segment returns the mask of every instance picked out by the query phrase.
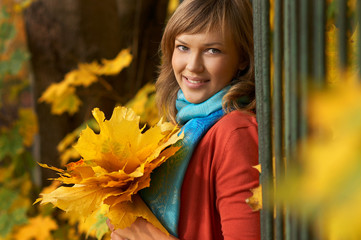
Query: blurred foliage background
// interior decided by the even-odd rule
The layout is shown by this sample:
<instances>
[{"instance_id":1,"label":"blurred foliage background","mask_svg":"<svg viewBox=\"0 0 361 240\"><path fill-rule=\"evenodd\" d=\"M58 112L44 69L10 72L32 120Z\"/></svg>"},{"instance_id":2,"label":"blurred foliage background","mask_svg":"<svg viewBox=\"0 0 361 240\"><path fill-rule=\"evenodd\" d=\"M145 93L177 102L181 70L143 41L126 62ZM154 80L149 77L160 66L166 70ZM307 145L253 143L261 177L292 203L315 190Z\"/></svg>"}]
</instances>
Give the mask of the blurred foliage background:
<instances>
[{"instance_id":1,"label":"blurred foliage background","mask_svg":"<svg viewBox=\"0 0 361 240\"><path fill-rule=\"evenodd\" d=\"M108 118L116 105L126 105L132 108L140 115L144 123L154 124L159 118L154 103L154 83L159 63L158 47L167 18L178 5L178 1L172 0L131 1L123 0L80 0L76 1L32 0L0 0L0 235L0 239L62 239L109 238L108 231L104 217L100 212L96 219L85 222L81 219L75 219L50 206L32 205L40 193L50 191L60 185L50 179L56 176L52 171L39 168L36 161L59 167L63 166L70 161L79 159L79 155L72 147L80 132L87 125L97 130L97 126L91 116L91 110L96 107L101 108Z\"/></svg>"}]
</instances>

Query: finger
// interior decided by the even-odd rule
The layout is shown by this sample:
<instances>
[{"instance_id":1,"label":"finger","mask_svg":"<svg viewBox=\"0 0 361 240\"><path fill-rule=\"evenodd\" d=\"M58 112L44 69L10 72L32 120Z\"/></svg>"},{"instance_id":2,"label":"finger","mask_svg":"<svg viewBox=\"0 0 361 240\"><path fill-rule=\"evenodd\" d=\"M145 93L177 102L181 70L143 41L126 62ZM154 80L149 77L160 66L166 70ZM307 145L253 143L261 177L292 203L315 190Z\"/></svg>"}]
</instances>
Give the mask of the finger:
<instances>
[{"instance_id":1,"label":"finger","mask_svg":"<svg viewBox=\"0 0 361 240\"><path fill-rule=\"evenodd\" d=\"M106 222L108 226L111 231L114 231L114 227L111 223L109 219L107 219Z\"/></svg>"},{"instance_id":2,"label":"finger","mask_svg":"<svg viewBox=\"0 0 361 240\"><path fill-rule=\"evenodd\" d=\"M129 240L126 238L122 237L118 234L116 232L112 232L111 235L111 240Z\"/></svg>"}]
</instances>

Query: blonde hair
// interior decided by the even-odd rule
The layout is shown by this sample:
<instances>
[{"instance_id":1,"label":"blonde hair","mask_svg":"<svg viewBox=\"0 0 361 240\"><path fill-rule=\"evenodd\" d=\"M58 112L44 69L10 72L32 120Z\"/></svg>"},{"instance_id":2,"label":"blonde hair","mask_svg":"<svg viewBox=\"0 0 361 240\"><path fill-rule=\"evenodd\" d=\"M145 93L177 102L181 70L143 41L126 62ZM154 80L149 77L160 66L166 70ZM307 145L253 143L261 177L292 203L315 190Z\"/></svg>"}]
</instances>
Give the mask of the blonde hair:
<instances>
[{"instance_id":1,"label":"blonde hair","mask_svg":"<svg viewBox=\"0 0 361 240\"><path fill-rule=\"evenodd\" d=\"M236 109L255 110L254 61L252 8L249 0L185 0L177 9L169 20L165 29L161 43L161 57L162 63L160 67L160 72L156 83L157 93L157 102L160 112L165 115L168 119L174 122L177 111L175 107L175 103L179 86L174 75L172 67L172 57L176 37L183 33L201 33L216 29L221 31L223 35L225 30L230 31L238 49L242 61L246 62L246 67L242 71L238 79L232 82L232 86L223 99L223 107L227 113ZM247 106L239 106L238 99L246 95L250 102Z\"/></svg>"}]
</instances>

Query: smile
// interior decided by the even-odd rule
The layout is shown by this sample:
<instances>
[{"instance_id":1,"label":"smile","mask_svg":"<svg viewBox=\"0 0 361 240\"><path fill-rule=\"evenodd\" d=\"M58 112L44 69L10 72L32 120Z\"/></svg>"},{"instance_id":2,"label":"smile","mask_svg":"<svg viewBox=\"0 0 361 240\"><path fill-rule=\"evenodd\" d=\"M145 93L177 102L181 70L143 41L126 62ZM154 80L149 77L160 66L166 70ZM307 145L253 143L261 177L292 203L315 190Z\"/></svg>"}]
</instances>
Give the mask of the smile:
<instances>
[{"instance_id":1,"label":"smile","mask_svg":"<svg viewBox=\"0 0 361 240\"><path fill-rule=\"evenodd\" d=\"M209 81L210 80L205 80L200 78L194 77L190 77L182 76L186 79L185 80L192 84L196 84L197 85L205 83Z\"/></svg>"}]
</instances>

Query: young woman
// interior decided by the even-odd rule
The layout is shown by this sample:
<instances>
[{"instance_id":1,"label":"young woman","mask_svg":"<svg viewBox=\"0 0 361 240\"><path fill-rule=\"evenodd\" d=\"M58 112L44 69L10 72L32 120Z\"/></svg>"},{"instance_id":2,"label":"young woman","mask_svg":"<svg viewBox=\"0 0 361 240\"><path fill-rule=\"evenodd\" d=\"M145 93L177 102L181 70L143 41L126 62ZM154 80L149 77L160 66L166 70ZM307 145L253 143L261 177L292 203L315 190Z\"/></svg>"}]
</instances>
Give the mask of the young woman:
<instances>
[{"instance_id":1,"label":"young woman","mask_svg":"<svg viewBox=\"0 0 361 240\"><path fill-rule=\"evenodd\" d=\"M171 234L167 236L144 220L139 218L130 228L114 230L109 223L112 232L112 239L201 239L260 239L260 220L259 212L255 212L247 205L246 199L252 196L250 189L258 186L258 172L252 167L258 164L258 146L257 125L254 113L255 107L252 14L252 9L249 0L185 0L178 8L168 22L161 42L162 60L159 77L156 84L159 108L168 119L182 126L185 135L181 150L158 169L152 176L151 187L143 190L140 194L149 207Z\"/></svg>"}]
</instances>

